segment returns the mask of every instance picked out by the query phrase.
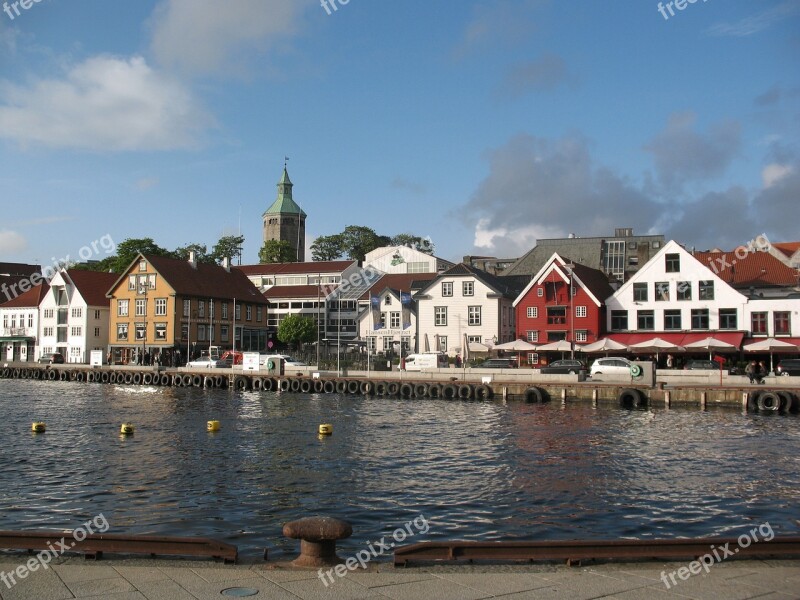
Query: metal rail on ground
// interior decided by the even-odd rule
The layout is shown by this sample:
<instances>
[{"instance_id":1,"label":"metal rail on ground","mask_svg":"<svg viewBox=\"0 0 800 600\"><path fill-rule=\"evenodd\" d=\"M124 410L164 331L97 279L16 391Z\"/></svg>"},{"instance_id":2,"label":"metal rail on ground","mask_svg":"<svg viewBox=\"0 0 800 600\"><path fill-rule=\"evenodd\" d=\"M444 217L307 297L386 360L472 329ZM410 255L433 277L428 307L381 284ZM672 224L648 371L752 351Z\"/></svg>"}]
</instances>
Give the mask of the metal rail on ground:
<instances>
[{"instance_id":1,"label":"metal rail on ground","mask_svg":"<svg viewBox=\"0 0 800 600\"><path fill-rule=\"evenodd\" d=\"M70 536L71 532L59 531L0 531L0 548L7 549L34 551L41 550L75 552L84 554L86 558L100 559L104 552L124 554L145 554L152 555L206 557L222 560L226 563L236 563L239 549L235 546L208 538L124 535L118 534L87 534L86 538L79 541Z\"/></svg>"},{"instance_id":2,"label":"metal rail on ground","mask_svg":"<svg viewBox=\"0 0 800 600\"><path fill-rule=\"evenodd\" d=\"M453 542L425 542L396 548L394 552L394 565L404 566L410 562L439 561L471 561L478 560L507 562L518 561L565 561L569 565L579 565L581 561L624 559L630 560L695 558L713 553L714 548L723 559L728 557L723 548L738 558L800 556L800 536L783 536L767 541L754 542L747 546L740 546L737 537L713 538L591 541L558 541L474 542L459 541Z\"/></svg>"}]
</instances>

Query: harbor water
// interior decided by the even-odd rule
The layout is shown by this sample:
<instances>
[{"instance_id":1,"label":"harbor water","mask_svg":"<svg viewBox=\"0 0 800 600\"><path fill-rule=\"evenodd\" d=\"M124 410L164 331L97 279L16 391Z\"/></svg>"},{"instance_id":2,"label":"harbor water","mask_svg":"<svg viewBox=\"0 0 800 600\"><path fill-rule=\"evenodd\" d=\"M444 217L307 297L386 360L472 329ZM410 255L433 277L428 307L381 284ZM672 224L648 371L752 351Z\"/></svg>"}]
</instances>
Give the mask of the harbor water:
<instances>
[{"instance_id":1,"label":"harbor water","mask_svg":"<svg viewBox=\"0 0 800 600\"><path fill-rule=\"evenodd\" d=\"M241 557L259 557L267 547L273 559L297 554L298 543L281 536L284 522L316 514L337 516L353 523L354 537L339 543L343 556L351 554L422 515L430 526L424 535L417 527L405 543L433 540L475 540L665 538L740 534L768 522L777 535L797 535L800 530L800 418L796 416L746 414L737 410L654 409L633 411L581 403L536 405L519 403L371 398L351 396L255 392L1 380L0 385L0 530L73 529L102 513L109 522L109 533L204 536L238 545ZM333 424L332 436L317 436L320 423ZM30 432L34 420L47 423L46 433ZM121 422L133 423L134 435L119 434ZM221 430L209 434L206 422L218 419Z\"/></svg>"}]
</instances>

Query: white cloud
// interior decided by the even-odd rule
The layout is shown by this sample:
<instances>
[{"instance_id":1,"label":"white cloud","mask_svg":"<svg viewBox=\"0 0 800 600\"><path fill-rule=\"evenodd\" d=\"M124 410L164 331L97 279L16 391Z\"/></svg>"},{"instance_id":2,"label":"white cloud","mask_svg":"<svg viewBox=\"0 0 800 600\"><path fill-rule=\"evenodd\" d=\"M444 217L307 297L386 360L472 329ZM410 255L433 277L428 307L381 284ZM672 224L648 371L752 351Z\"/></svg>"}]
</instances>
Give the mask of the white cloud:
<instances>
[{"instance_id":1,"label":"white cloud","mask_svg":"<svg viewBox=\"0 0 800 600\"><path fill-rule=\"evenodd\" d=\"M152 69L141 56L128 59L101 56L91 58L72 67L62 79L45 79L34 81L25 86L0 81L0 137L20 143L104 151L167 150L197 146L204 130L213 125L213 119L201 107L190 91L183 84Z\"/></svg>"},{"instance_id":2,"label":"white cloud","mask_svg":"<svg viewBox=\"0 0 800 600\"><path fill-rule=\"evenodd\" d=\"M793 169L791 165L775 164L769 164L762 171L762 180L764 189L770 188L792 173Z\"/></svg>"},{"instance_id":3,"label":"white cloud","mask_svg":"<svg viewBox=\"0 0 800 600\"><path fill-rule=\"evenodd\" d=\"M0 252L7 254L13 254L21 252L27 249L28 243L25 237L16 231L8 230L0 230Z\"/></svg>"},{"instance_id":4,"label":"white cloud","mask_svg":"<svg viewBox=\"0 0 800 600\"><path fill-rule=\"evenodd\" d=\"M525 225L518 227L502 227L490 228L490 219L483 218L478 220L475 226L474 246L497 256L508 257L520 256L534 247L539 239L545 239L565 237L565 233L562 227L550 227L539 225Z\"/></svg>"},{"instance_id":5,"label":"white cloud","mask_svg":"<svg viewBox=\"0 0 800 600\"><path fill-rule=\"evenodd\" d=\"M151 19L152 33L152 49L157 60L163 65L190 74L212 73L217 74L244 73L253 58L261 56L298 32L300 16L314 4L292 0L238 0L234 2L221 2L217 0L164 0L156 9Z\"/></svg>"},{"instance_id":6,"label":"white cloud","mask_svg":"<svg viewBox=\"0 0 800 600\"><path fill-rule=\"evenodd\" d=\"M790 18L800 13L800 3L796 0L787 0L781 4L757 13L733 23L724 22L716 24L707 30L710 35L720 36L746 37L767 29L776 23Z\"/></svg>"},{"instance_id":7,"label":"white cloud","mask_svg":"<svg viewBox=\"0 0 800 600\"><path fill-rule=\"evenodd\" d=\"M159 183L159 179L154 177L144 178L139 179L136 183L136 188L143 191L149 189L158 185Z\"/></svg>"}]
</instances>

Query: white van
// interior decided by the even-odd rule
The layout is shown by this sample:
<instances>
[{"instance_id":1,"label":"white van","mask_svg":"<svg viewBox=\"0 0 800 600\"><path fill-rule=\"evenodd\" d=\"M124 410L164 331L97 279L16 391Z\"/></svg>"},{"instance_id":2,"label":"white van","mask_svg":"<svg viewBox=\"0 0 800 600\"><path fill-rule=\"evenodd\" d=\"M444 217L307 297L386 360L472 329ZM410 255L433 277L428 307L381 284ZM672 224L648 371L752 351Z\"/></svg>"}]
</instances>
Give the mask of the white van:
<instances>
[{"instance_id":1,"label":"white van","mask_svg":"<svg viewBox=\"0 0 800 600\"><path fill-rule=\"evenodd\" d=\"M419 354L412 354L404 357L406 371L420 371L424 369L448 368L449 364L447 355L442 352L430 352Z\"/></svg>"}]
</instances>

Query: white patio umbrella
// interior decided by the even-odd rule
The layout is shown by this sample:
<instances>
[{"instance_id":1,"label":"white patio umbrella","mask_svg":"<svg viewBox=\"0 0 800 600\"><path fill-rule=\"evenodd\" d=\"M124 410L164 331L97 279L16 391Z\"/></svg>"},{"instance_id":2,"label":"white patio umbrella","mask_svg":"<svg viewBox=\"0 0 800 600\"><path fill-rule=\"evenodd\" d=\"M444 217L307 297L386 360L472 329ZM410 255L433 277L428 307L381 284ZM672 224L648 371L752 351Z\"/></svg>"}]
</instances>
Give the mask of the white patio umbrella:
<instances>
[{"instance_id":1,"label":"white patio umbrella","mask_svg":"<svg viewBox=\"0 0 800 600\"><path fill-rule=\"evenodd\" d=\"M628 350L628 346L609 338L605 338L593 343L580 347L580 351L586 353L598 353L605 352L607 356L610 351L623 351Z\"/></svg>"},{"instance_id":2,"label":"white patio umbrella","mask_svg":"<svg viewBox=\"0 0 800 600\"><path fill-rule=\"evenodd\" d=\"M662 338L656 337L639 343L630 345L629 349L636 353L643 353L654 352L656 355L656 359L658 362L659 354L663 352L675 352L684 351L683 347L664 340Z\"/></svg>"},{"instance_id":3,"label":"white patio umbrella","mask_svg":"<svg viewBox=\"0 0 800 600\"><path fill-rule=\"evenodd\" d=\"M752 353L761 352L769 352L770 356L770 371L773 371L773 351L798 351L800 349L797 345L772 338L766 338L763 340L743 346L743 351Z\"/></svg>"},{"instance_id":4,"label":"white patio umbrella","mask_svg":"<svg viewBox=\"0 0 800 600\"><path fill-rule=\"evenodd\" d=\"M712 359L712 351L725 352L733 352L737 350L737 347L732 344L723 341L713 337L712 335L701 340L687 344L683 347L687 350L694 349L701 349L709 351L709 359Z\"/></svg>"},{"instance_id":5,"label":"white patio umbrella","mask_svg":"<svg viewBox=\"0 0 800 600\"><path fill-rule=\"evenodd\" d=\"M518 366L521 362L518 353L535 351L539 348L538 347L523 340L518 339L515 340L494 346L494 350L500 350L517 352Z\"/></svg>"},{"instance_id":6,"label":"white patio umbrella","mask_svg":"<svg viewBox=\"0 0 800 600\"><path fill-rule=\"evenodd\" d=\"M554 342L537 347L539 351L548 351L561 352L563 357L563 353L572 351L572 343L566 340L561 340ZM575 351L579 350L576 344Z\"/></svg>"}]
</instances>

